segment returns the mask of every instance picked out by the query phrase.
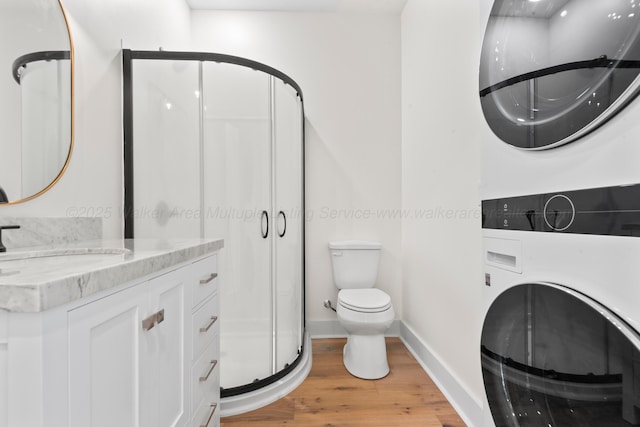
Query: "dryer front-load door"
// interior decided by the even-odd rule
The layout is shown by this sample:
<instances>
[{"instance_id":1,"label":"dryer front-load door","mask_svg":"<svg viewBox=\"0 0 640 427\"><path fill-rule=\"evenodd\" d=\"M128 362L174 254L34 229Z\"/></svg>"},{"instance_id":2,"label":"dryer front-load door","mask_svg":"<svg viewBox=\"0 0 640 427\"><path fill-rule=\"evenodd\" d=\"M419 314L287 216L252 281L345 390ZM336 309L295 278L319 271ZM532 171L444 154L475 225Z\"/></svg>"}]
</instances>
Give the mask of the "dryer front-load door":
<instances>
[{"instance_id":1,"label":"dryer front-load door","mask_svg":"<svg viewBox=\"0 0 640 427\"><path fill-rule=\"evenodd\" d=\"M598 127L619 111L637 95L640 84L638 77L640 70L640 0L495 0L487 26L482 47L479 85L482 108L487 122L495 134L506 143L524 149L541 149L554 147L577 139Z\"/></svg>"},{"instance_id":2,"label":"dryer front-load door","mask_svg":"<svg viewBox=\"0 0 640 427\"><path fill-rule=\"evenodd\" d=\"M611 427L640 425L640 338L636 332L603 306L579 293L558 285L547 283L532 283L512 287L497 297L489 309L484 322L481 341L481 364L487 400L496 427L510 426L535 427Z\"/></svg>"}]
</instances>

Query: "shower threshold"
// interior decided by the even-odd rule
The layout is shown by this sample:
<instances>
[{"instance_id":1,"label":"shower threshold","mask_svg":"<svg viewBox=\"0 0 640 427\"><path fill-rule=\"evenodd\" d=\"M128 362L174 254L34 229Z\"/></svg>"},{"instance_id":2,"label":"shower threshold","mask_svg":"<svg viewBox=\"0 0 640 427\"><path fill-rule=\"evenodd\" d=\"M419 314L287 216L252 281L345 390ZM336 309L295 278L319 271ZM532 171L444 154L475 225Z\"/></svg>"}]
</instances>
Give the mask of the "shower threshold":
<instances>
[{"instance_id":1,"label":"shower threshold","mask_svg":"<svg viewBox=\"0 0 640 427\"><path fill-rule=\"evenodd\" d=\"M309 333L305 331L303 350L300 360L296 367L285 376L266 386L253 391L237 395L221 398L221 417L232 416L248 412L268 405L287 395L301 384L307 376L310 371L312 363L311 344Z\"/></svg>"}]
</instances>

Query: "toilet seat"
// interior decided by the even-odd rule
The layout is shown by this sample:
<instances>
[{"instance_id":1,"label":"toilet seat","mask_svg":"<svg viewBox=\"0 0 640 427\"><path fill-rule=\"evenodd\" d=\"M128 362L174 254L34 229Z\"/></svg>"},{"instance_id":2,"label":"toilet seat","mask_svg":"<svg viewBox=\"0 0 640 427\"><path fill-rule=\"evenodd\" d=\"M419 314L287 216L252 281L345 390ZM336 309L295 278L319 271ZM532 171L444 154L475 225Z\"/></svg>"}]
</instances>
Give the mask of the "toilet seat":
<instances>
[{"instance_id":1,"label":"toilet seat","mask_svg":"<svg viewBox=\"0 0 640 427\"><path fill-rule=\"evenodd\" d=\"M391 300L390 296L380 289L372 288L368 288L366 289L345 289L340 291L338 295L338 304L346 309L358 312L367 313L376 313L383 312L391 308Z\"/></svg>"}]
</instances>

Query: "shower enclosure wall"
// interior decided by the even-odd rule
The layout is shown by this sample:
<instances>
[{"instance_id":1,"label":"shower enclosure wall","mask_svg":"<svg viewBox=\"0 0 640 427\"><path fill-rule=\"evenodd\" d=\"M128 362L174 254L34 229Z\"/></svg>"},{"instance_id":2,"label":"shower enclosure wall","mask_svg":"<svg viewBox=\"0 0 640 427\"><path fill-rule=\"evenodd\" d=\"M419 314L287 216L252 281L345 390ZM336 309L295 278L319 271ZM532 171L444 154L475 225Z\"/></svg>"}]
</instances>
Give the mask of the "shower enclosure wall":
<instances>
[{"instance_id":1,"label":"shower enclosure wall","mask_svg":"<svg viewBox=\"0 0 640 427\"><path fill-rule=\"evenodd\" d=\"M69 57L70 51L54 52L40 52L18 58L14 63L14 79L21 87L21 132L22 136L21 173L22 192L18 198L24 198L36 194L53 182L64 166L70 151L69 146L71 139L71 74Z\"/></svg>"},{"instance_id":2,"label":"shower enclosure wall","mask_svg":"<svg viewBox=\"0 0 640 427\"><path fill-rule=\"evenodd\" d=\"M70 145L72 140L71 71L70 51L40 51L19 56L13 62L11 70L12 77L9 85L0 87L1 99L5 106L0 106L0 126L5 136L0 144L2 155L0 159L0 184L9 196L9 201L16 201L30 198L40 193L59 177L70 155Z\"/></svg>"},{"instance_id":3,"label":"shower enclosure wall","mask_svg":"<svg viewBox=\"0 0 640 427\"><path fill-rule=\"evenodd\" d=\"M125 147L125 237L145 238L223 237L226 245L219 257L221 282L221 385L223 398L253 391L275 382L293 369L303 355L304 317L304 288L303 153L304 141L302 92L297 84L284 74L263 64L232 56L205 53L124 50Z\"/></svg>"}]
</instances>

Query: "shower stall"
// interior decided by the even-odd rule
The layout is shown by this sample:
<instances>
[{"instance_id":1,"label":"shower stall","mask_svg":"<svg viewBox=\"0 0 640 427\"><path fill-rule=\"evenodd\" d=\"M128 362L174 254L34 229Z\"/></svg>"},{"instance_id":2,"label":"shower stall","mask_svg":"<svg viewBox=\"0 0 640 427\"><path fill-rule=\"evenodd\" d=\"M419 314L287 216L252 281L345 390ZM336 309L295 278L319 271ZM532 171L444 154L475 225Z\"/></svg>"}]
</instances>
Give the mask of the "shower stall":
<instances>
[{"instance_id":1,"label":"shower stall","mask_svg":"<svg viewBox=\"0 0 640 427\"><path fill-rule=\"evenodd\" d=\"M304 116L302 90L294 81L282 72L257 62L233 56L209 53L123 50L125 162L125 238L147 238L224 237L225 247L219 256L221 287L221 390L223 415L230 415L261 406L284 394L276 387L302 381L310 365L309 347L305 342L304 287Z\"/></svg>"},{"instance_id":2,"label":"shower stall","mask_svg":"<svg viewBox=\"0 0 640 427\"><path fill-rule=\"evenodd\" d=\"M72 140L71 73L70 51L42 51L23 55L15 59L12 65L12 76L16 87L4 88L3 95L14 111L2 122L0 127L8 133L2 154L6 156L3 165L3 183L8 184L12 200L26 199L41 192L55 181L64 167L70 154L70 145ZM19 95L14 99L13 95L16 90ZM18 100L14 105L11 100Z\"/></svg>"}]
</instances>

